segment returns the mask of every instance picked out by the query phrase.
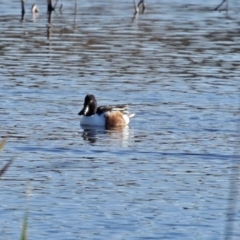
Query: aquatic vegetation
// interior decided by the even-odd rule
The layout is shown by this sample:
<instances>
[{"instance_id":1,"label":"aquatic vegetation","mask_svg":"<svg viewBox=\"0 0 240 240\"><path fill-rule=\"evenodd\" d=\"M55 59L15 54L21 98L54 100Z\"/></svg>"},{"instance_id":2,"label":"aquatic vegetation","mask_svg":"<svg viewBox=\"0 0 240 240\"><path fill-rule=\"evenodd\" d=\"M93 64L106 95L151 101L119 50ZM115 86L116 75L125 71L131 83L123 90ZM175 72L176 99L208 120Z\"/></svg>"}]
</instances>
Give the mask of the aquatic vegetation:
<instances>
[{"instance_id":1,"label":"aquatic vegetation","mask_svg":"<svg viewBox=\"0 0 240 240\"><path fill-rule=\"evenodd\" d=\"M13 160L9 160L0 170L0 179L1 177L6 171L11 164ZM0 152L2 150L6 142L6 139L3 139L0 143Z\"/></svg>"},{"instance_id":2,"label":"aquatic vegetation","mask_svg":"<svg viewBox=\"0 0 240 240\"><path fill-rule=\"evenodd\" d=\"M26 210L23 222L22 231L21 236L21 240L27 240L27 230L28 218L28 214Z\"/></svg>"},{"instance_id":3,"label":"aquatic vegetation","mask_svg":"<svg viewBox=\"0 0 240 240\"><path fill-rule=\"evenodd\" d=\"M27 240L27 223L28 217L28 213L26 210L23 222L22 230L21 235L21 240ZM6 172L9 166L10 166L13 161L14 160L9 160L0 170L0 177ZM0 143L0 151L2 150L6 142L6 139L3 139Z\"/></svg>"}]
</instances>

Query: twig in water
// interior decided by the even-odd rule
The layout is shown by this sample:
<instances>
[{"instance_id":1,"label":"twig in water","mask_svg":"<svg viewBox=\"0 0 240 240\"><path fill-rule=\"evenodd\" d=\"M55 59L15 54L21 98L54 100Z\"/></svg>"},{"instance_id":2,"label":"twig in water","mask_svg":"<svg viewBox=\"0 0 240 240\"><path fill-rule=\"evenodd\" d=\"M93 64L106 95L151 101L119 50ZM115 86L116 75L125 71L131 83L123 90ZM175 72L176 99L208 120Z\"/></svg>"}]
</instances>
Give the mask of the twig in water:
<instances>
[{"instance_id":1,"label":"twig in water","mask_svg":"<svg viewBox=\"0 0 240 240\"><path fill-rule=\"evenodd\" d=\"M21 21L25 20L24 19L25 11L25 0L21 0Z\"/></svg>"},{"instance_id":2,"label":"twig in water","mask_svg":"<svg viewBox=\"0 0 240 240\"><path fill-rule=\"evenodd\" d=\"M77 12L78 4L78 0L75 0L75 6L74 19L74 30L76 26L76 24Z\"/></svg>"},{"instance_id":3,"label":"twig in water","mask_svg":"<svg viewBox=\"0 0 240 240\"><path fill-rule=\"evenodd\" d=\"M138 4L138 8L142 7L142 12L143 14L146 8L145 1L145 0L140 0Z\"/></svg>"},{"instance_id":4,"label":"twig in water","mask_svg":"<svg viewBox=\"0 0 240 240\"><path fill-rule=\"evenodd\" d=\"M134 12L135 15L139 13L139 8L136 2L136 0L133 0L134 4L135 14Z\"/></svg>"},{"instance_id":5,"label":"twig in water","mask_svg":"<svg viewBox=\"0 0 240 240\"><path fill-rule=\"evenodd\" d=\"M239 189L240 167L240 162L239 147L240 137L239 133L240 129L240 119L238 114L237 124L236 135L235 144L236 142L235 149L232 161L233 161L232 166L230 170L231 171L229 176L230 184L230 189L228 199L228 204L226 218L224 240L229 240L236 239L234 234L239 234L239 229L236 229L237 224L239 220L238 221L239 213ZM239 102L238 106L240 106L240 99L239 97Z\"/></svg>"},{"instance_id":6,"label":"twig in water","mask_svg":"<svg viewBox=\"0 0 240 240\"><path fill-rule=\"evenodd\" d=\"M6 165L5 163L5 166L1 169L0 170L0 177L4 174L13 161L14 160L10 160Z\"/></svg>"},{"instance_id":7,"label":"twig in water","mask_svg":"<svg viewBox=\"0 0 240 240\"><path fill-rule=\"evenodd\" d=\"M47 38L50 39L52 32L52 12L49 12L48 15L48 19L47 34Z\"/></svg>"},{"instance_id":8,"label":"twig in water","mask_svg":"<svg viewBox=\"0 0 240 240\"><path fill-rule=\"evenodd\" d=\"M61 0L61 4L59 8L59 10L62 14L63 1L64 0Z\"/></svg>"},{"instance_id":9,"label":"twig in water","mask_svg":"<svg viewBox=\"0 0 240 240\"><path fill-rule=\"evenodd\" d=\"M134 10L135 10L132 20L133 23L137 18L139 13L139 9L137 4L136 1L137 0L133 0L134 6Z\"/></svg>"},{"instance_id":10,"label":"twig in water","mask_svg":"<svg viewBox=\"0 0 240 240\"><path fill-rule=\"evenodd\" d=\"M47 7L48 13L52 13L50 12L54 11L54 8L52 4L52 0L47 0L48 4L48 9Z\"/></svg>"},{"instance_id":11,"label":"twig in water","mask_svg":"<svg viewBox=\"0 0 240 240\"><path fill-rule=\"evenodd\" d=\"M53 8L56 9L56 8L58 1L59 0L56 0L56 1Z\"/></svg>"},{"instance_id":12,"label":"twig in water","mask_svg":"<svg viewBox=\"0 0 240 240\"><path fill-rule=\"evenodd\" d=\"M79 0L75 0L75 13L77 13L78 1Z\"/></svg>"},{"instance_id":13,"label":"twig in water","mask_svg":"<svg viewBox=\"0 0 240 240\"><path fill-rule=\"evenodd\" d=\"M217 11L226 1L226 10L228 10L228 0L224 0L213 10Z\"/></svg>"}]
</instances>

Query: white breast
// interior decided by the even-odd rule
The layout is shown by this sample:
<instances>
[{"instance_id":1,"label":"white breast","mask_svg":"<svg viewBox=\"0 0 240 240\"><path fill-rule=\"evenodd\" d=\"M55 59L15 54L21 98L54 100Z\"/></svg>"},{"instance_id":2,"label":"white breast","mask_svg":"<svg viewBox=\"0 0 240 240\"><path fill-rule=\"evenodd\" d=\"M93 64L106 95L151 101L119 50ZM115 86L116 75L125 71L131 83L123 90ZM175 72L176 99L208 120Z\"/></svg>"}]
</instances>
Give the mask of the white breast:
<instances>
[{"instance_id":1,"label":"white breast","mask_svg":"<svg viewBox=\"0 0 240 240\"><path fill-rule=\"evenodd\" d=\"M92 126L105 126L105 116L103 114L101 115L96 114L92 116L82 116L81 121L80 119L80 123L81 125Z\"/></svg>"}]
</instances>

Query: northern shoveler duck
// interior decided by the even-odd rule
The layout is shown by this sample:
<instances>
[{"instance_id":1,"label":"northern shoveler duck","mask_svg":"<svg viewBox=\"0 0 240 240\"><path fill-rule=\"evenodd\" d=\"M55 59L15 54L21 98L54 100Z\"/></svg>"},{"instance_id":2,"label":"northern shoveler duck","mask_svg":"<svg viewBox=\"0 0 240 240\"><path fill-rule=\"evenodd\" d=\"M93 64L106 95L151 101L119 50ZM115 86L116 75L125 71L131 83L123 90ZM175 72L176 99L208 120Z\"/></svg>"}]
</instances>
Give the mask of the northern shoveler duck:
<instances>
[{"instance_id":1,"label":"northern shoveler duck","mask_svg":"<svg viewBox=\"0 0 240 240\"><path fill-rule=\"evenodd\" d=\"M92 126L116 127L121 126L126 126L130 122L130 118L134 116L136 114L130 114L128 111L128 105L117 105L101 106L97 107L97 102L95 96L91 94L89 94L85 97L83 109L77 114L79 115L83 115L80 121L81 125Z\"/></svg>"}]
</instances>

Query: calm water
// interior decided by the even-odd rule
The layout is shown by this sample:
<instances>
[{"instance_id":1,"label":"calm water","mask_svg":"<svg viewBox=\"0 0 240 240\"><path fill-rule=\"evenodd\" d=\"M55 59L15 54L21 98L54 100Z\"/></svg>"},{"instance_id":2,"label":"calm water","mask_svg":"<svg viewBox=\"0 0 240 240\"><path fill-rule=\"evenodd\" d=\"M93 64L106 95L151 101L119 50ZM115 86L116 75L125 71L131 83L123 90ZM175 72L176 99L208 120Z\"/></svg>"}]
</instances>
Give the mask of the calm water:
<instances>
[{"instance_id":1,"label":"calm water","mask_svg":"<svg viewBox=\"0 0 240 240\"><path fill-rule=\"evenodd\" d=\"M239 144L237 124L239 120L239 91L240 47L239 24L240 3L236 0L229 0L228 17L225 11L212 11L220 1L215 0L204 3L188 0L148 0L146 13L133 19L133 4L131 0L115 1L79 1L77 16L74 9L74 1L64 1L63 13L55 12L52 18L52 27L48 29L45 0L37 1L41 12L36 16L30 15L31 1L26 2L27 9L24 21L20 21L20 1L6 1L0 0L0 66L1 84L0 91L1 105L0 137L9 136L8 142L1 156L0 167L13 158L13 163L0 182L0 239L19 239L25 208L29 213L29 239L169 239L240 239L240 213L239 196L235 188L234 199L229 203L230 180L238 182L236 174L232 176L232 170L237 168L235 161L239 156L237 151ZM84 130L80 126L78 113L82 106L86 93L96 94L99 104L113 104L128 103L132 112L136 113L129 127L119 131L99 129ZM236 204L232 233L226 236L225 231L228 222L229 204ZM28 200L25 193L30 187L31 195Z\"/></svg>"}]
</instances>

